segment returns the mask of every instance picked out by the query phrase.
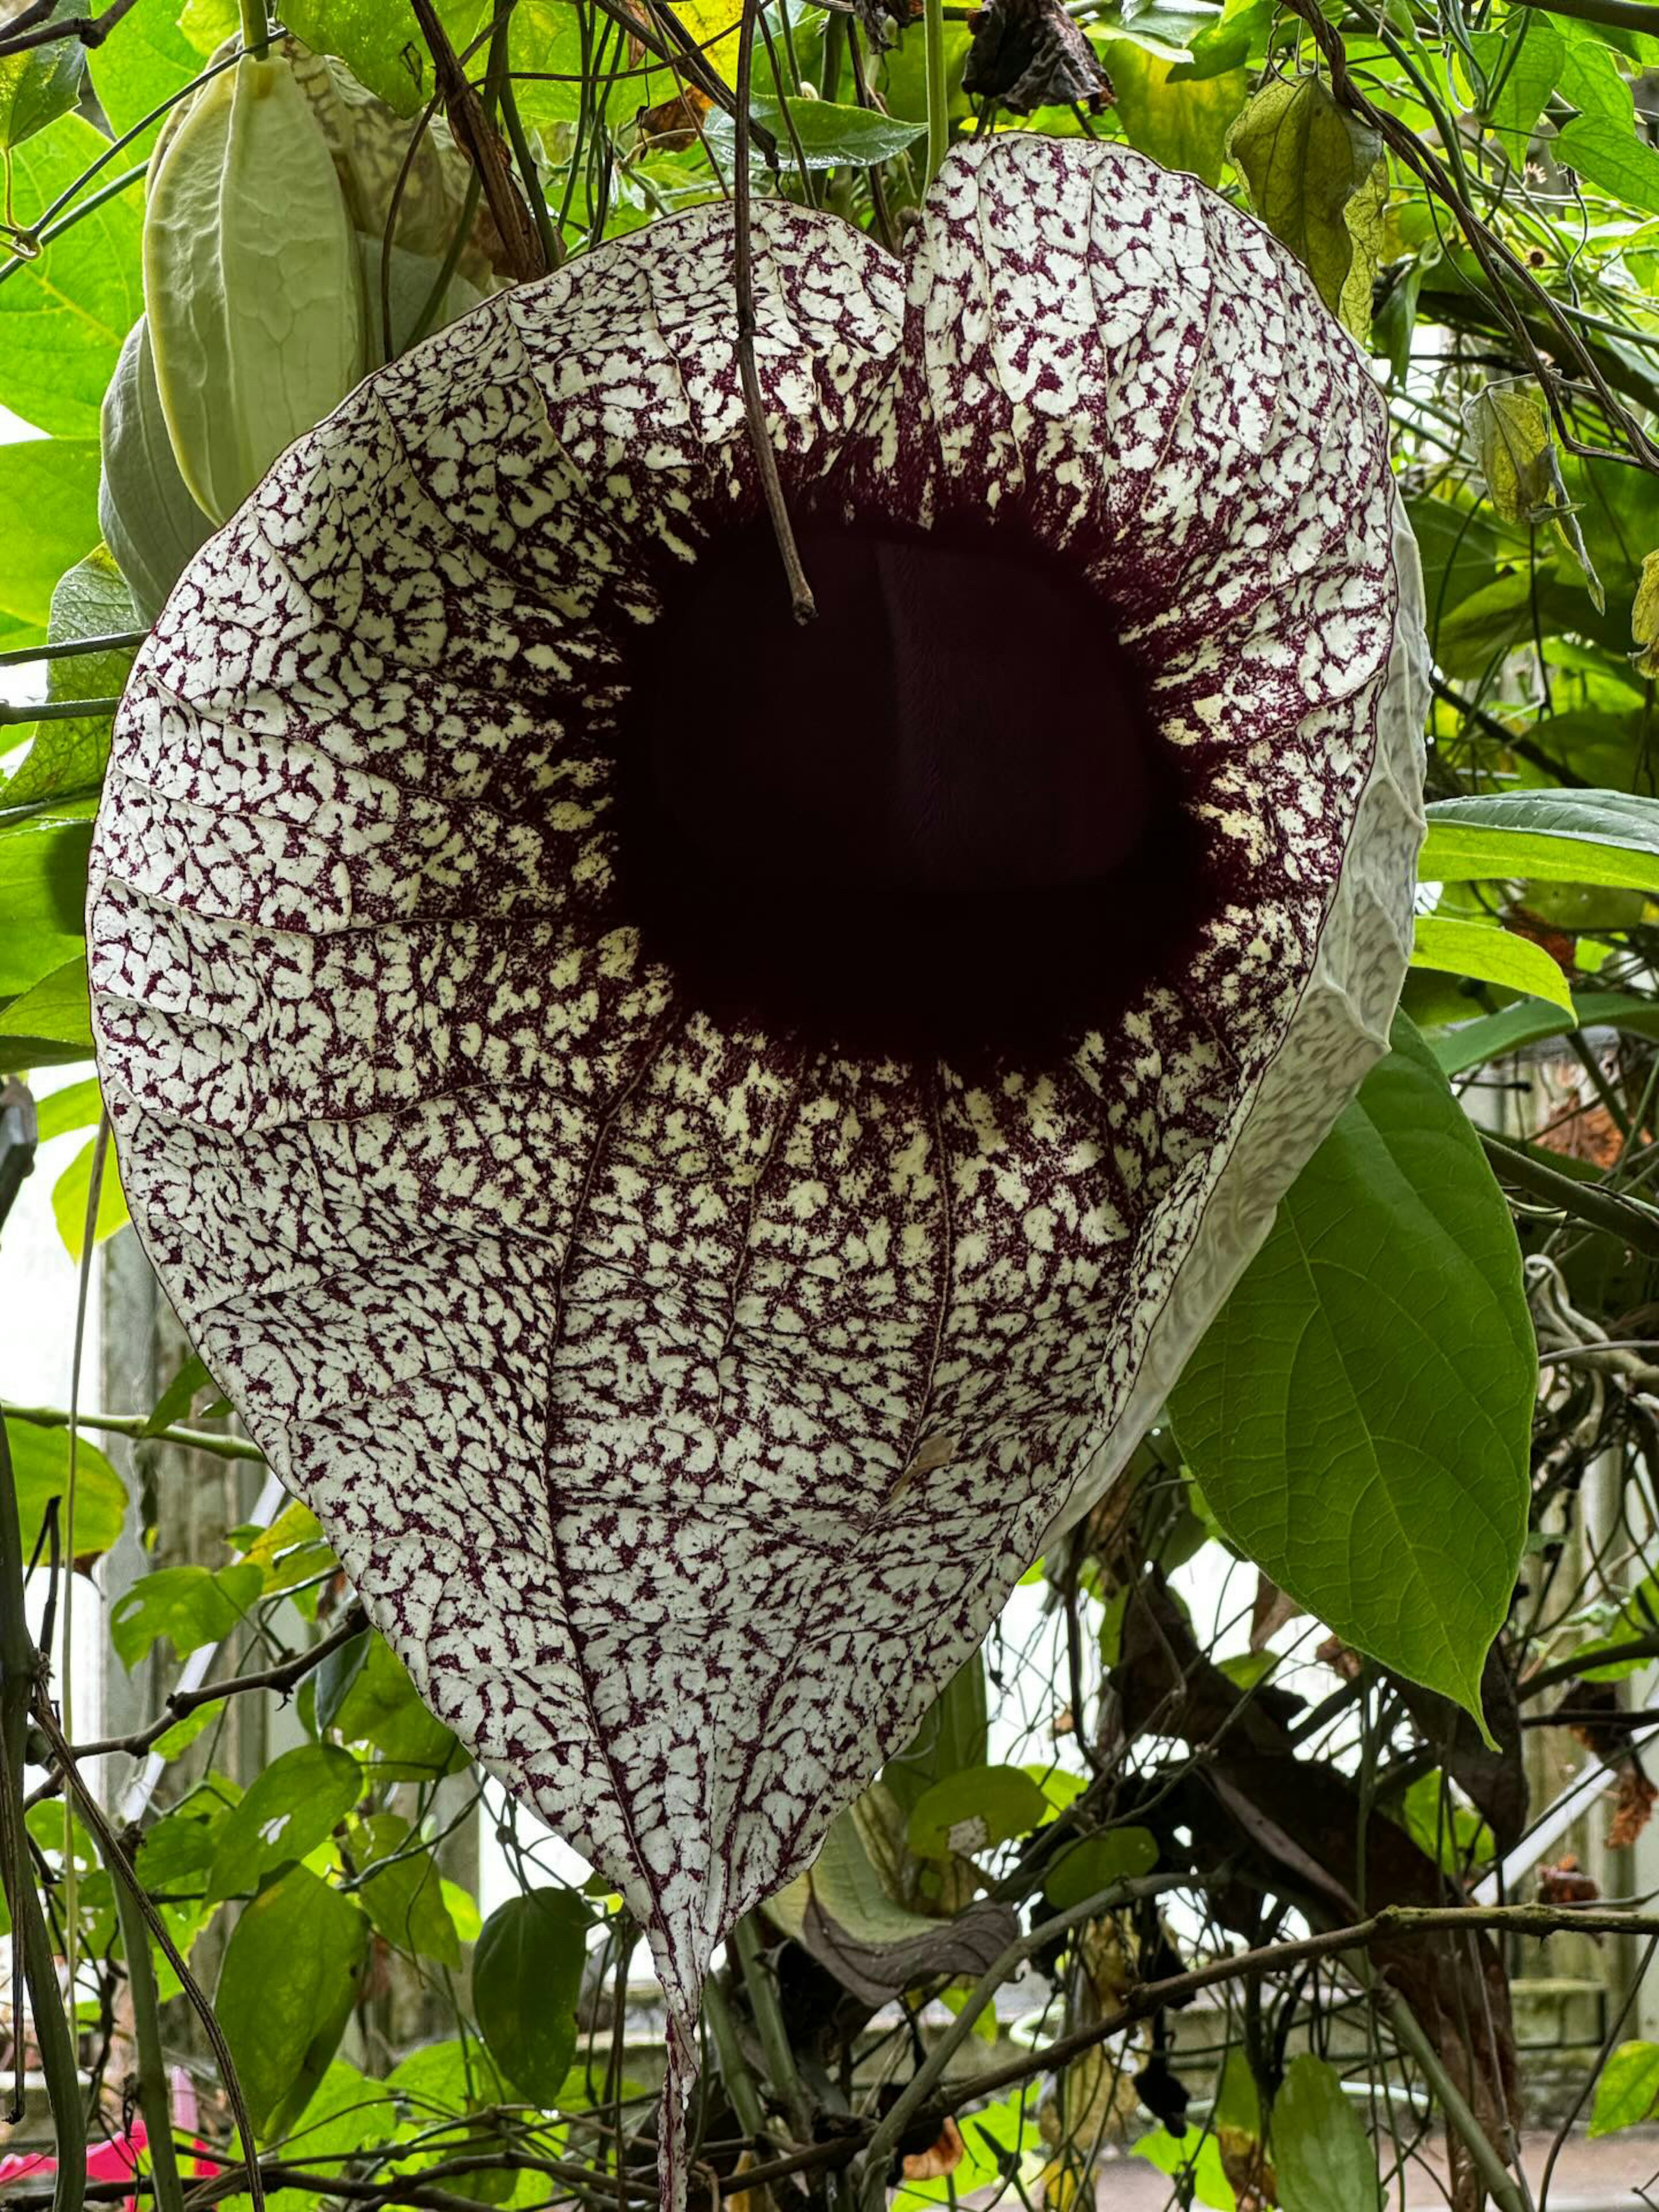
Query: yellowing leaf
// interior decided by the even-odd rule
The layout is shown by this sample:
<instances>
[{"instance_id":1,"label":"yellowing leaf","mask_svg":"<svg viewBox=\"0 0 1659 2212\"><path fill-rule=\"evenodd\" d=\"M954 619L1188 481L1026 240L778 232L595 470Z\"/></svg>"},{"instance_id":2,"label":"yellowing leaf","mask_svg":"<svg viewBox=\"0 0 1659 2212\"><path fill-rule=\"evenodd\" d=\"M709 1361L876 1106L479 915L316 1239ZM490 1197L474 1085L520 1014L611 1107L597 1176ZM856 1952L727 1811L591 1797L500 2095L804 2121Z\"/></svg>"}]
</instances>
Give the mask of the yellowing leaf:
<instances>
[{"instance_id":1,"label":"yellowing leaf","mask_svg":"<svg viewBox=\"0 0 1659 2212\"><path fill-rule=\"evenodd\" d=\"M1189 65L1152 54L1127 38L1113 41L1109 58L1119 116L1130 143L1166 167L1189 172L1213 187L1220 184L1228 130L1247 98L1248 77L1243 68L1224 70L1211 77L1195 78Z\"/></svg>"},{"instance_id":2,"label":"yellowing leaf","mask_svg":"<svg viewBox=\"0 0 1659 2212\"><path fill-rule=\"evenodd\" d=\"M1528 521L1549 496L1543 460L1552 446L1547 414L1540 399L1532 392L1490 385L1467 404L1466 419L1475 439L1489 497L1500 519L1510 522Z\"/></svg>"},{"instance_id":3,"label":"yellowing leaf","mask_svg":"<svg viewBox=\"0 0 1659 2212\"><path fill-rule=\"evenodd\" d=\"M1465 422L1475 439L1489 496L1500 518L1510 523L1553 524L1560 540L1580 568L1597 611L1603 611L1606 599L1560 475L1559 465L1543 404L1534 392L1491 384L1465 405Z\"/></svg>"},{"instance_id":4,"label":"yellowing leaf","mask_svg":"<svg viewBox=\"0 0 1659 2212\"><path fill-rule=\"evenodd\" d=\"M1228 136L1227 154L1246 178L1253 207L1273 234L1306 264L1327 307L1363 342L1369 333L1372 287L1381 251L1387 169L1380 138L1340 108L1321 80L1312 76L1270 82L1253 99Z\"/></svg>"},{"instance_id":5,"label":"yellowing leaf","mask_svg":"<svg viewBox=\"0 0 1659 2212\"><path fill-rule=\"evenodd\" d=\"M1632 636L1638 649L1632 659L1638 673L1650 679L1659 679L1659 551L1650 551L1644 556L1635 595L1632 617Z\"/></svg>"}]
</instances>

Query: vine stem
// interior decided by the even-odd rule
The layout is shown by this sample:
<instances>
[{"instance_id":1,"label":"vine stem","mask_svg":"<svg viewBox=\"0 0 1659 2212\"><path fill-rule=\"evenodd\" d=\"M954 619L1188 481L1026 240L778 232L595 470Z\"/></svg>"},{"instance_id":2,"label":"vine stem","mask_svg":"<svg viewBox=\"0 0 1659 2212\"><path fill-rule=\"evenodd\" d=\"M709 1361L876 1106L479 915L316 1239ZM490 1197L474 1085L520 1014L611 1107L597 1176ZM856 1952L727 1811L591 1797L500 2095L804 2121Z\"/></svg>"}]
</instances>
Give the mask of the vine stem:
<instances>
[{"instance_id":1,"label":"vine stem","mask_svg":"<svg viewBox=\"0 0 1659 2212\"><path fill-rule=\"evenodd\" d=\"M33 2022L52 2119L58 2160L52 2194L53 2212L80 2212L86 2189L87 2142L74 2035L58 1983L52 1942L30 1868L21 1788L28 1718L40 1659L27 1629L24 1592L25 1559L14 1473L3 1423L0 1423L0 1868L13 1924L15 1946L21 1948Z\"/></svg>"},{"instance_id":2,"label":"vine stem","mask_svg":"<svg viewBox=\"0 0 1659 2212\"><path fill-rule=\"evenodd\" d=\"M781 2097L794 2140L802 2143L811 2140L812 2117L809 2100L796 2064L783 2016L777 1984L762 1952L752 1913L738 1921L729 1941L737 1958L769 2071Z\"/></svg>"},{"instance_id":3,"label":"vine stem","mask_svg":"<svg viewBox=\"0 0 1659 2212\"><path fill-rule=\"evenodd\" d=\"M1384 2005L1399 2040L1412 2052L1438 2098L1448 2123L1463 2143L1487 2193L1499 2212L1528 2212L1513 2176L1474 2113L1452 2080L1432 2042L1401 1994L1382 1984L1380 1987Z\"/></svg>"},{"instance_id":4,"label":"vine stem","mask_svg":"<svg viewBox=\"0 0 1659 2212\"><path fill-rule=\"evenodd\" d=\"M756 365L750 151L753 46L758 0L743 0L738 50L733 191L735 282L738 309L737 350L749 438L763 496L786 574L794 618L802 623L816 617L816 603L801 563L767 425Z\"/></svg>"},{"instance_id":5,"label":"vine stem","mask_svg":"<svg viewBox=\"0 0 1659 2212\"><path fill-rule=\"evenodd\" d=\"M112 1882L127 1969L137 2057L138 2097L146 2127L155 2202L161 2212L184 2212L183 2193L173 2142L170 2093L163 2053L160 2021L160 2002L146 1926L126 1886L118 1879Z\"/></svg>"},{"instance_id":6,"label":"vine stem","mask_svg":"<svg viewBox=\"0 0 1659 2212\"><path fill-rule=\"evenodd\" d=\"M238 0L242 46L245 51L251 53L262 52L269 44L269 19L264 0Z\"/></svg>"},{"instance_id":7,"label":"vine stem","mask_svg":"<svg viewBox=\"0 0 1659 2212\"><path fill-rule=\"evenodd\" d=\"M136 1910L169 1963L203 2027L213 2053L241 2147L243 2173L253 2212L265 2212L265 2191L253 2131L235 2065L223 2032L203 1990L178 1949L156 1907L150 1900L96 1799L81 1775L45 1690L37 1680L32 1707L34 1721L47 1741L86 1826L97 1843L114 1886L125 1888Z\"/></svg>"},{"instance_id":8,"label":"vine stem","mask_svg":"<svg viewBox=\"0 0 1659 2212\"><path fill-rule=\"evenodd\" d=\"M945 17L943 0L924 0L924 59L927 125L926 181L931 185L950 149L949 96L945 49Z\"/></svg>"}]
</instances>

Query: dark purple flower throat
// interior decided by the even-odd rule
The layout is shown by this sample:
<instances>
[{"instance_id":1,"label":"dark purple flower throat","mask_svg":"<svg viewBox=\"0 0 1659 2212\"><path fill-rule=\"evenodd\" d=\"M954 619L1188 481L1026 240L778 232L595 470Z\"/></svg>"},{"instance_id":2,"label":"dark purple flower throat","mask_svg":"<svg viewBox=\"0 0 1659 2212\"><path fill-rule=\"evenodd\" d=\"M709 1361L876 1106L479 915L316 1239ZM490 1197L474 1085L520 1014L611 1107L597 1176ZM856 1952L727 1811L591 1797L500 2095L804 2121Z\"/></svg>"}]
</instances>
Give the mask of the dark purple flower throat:
<instances>
[{"instance_id":1,"label":"dark purple flower throat","mask_svg":"<svg viewBox=\"0 0 1659 2212\"><path fill-rule=\"evenodd\" d=\"M1218 896L1168 745L1108 606L1079 574L1012 532L951 526L929 532L809 521L798 542L819 611L814 622L794 621L770 528L761 521L715 543L647 633L625 729L617 870L624 911L694 998L723 1018L744 1014L836 1044L919 1054L1043 1050L1102 1025L1185 951Z\"/></svg>"}]
</instances>

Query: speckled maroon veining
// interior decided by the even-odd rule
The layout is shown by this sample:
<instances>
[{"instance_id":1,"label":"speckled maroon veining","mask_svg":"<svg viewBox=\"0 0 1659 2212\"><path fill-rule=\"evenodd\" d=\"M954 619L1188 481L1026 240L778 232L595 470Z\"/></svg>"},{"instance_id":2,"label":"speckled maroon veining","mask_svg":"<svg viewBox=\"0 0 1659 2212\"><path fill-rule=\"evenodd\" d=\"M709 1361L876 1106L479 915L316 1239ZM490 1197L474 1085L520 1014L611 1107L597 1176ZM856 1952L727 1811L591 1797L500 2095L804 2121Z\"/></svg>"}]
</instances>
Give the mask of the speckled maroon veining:
<instances>
[{"instance_id":1,"label":"speckled maroon veining","mask_svg":"<svg viewBox=\"0 0 1659 2212\"><path fill-rule=\"evenodd\" d=\"M1197 810L1244 890L1215 916L1180 988L1156 988L1069 1057L988 1080L946 1065L841 1058L716 1024L647 961L611 893L610 734L665 580L759 505L735 362L731 216L704 206L490 301L371 379L283 459L176 588L124 700L94 853L89 931L100 1061L134 1218L186 1326L285 1482L317 1510L368 1605L444 1720L620 1888L647 1926L674 2022L664 2190L683 2192L678 2112L708 1956L736 1917L783 1884L977 1640L1054 1521L1109 1475L1265 1230L1276 1200L1383 1044L1408 945L1423 700L1418 585L1389 479L1385 415L1361 359L1293 261L1207 188L1117 147L1000 135L951 156L902 267L841 221L775 200L755 208L759 369L784 485L793 499L928 527L955 507L1008 514L1100 583L1202 793Z\"/></svg>"}]
</instances>

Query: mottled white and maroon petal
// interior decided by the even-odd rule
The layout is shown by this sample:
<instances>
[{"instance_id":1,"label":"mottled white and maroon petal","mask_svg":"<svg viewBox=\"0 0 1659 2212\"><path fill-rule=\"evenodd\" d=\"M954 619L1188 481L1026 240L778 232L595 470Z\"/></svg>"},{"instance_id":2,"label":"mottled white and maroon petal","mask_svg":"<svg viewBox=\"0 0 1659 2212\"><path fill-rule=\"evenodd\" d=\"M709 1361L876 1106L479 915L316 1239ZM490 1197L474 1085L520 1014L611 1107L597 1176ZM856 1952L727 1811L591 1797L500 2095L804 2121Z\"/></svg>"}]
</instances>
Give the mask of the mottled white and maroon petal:
<instances>
[{"instance_id":1,"label":"mottled white and maroon petal","mask_svg":"<svg viewBox=\"0 0 1659 2212\"><path fill-rule=\"evenodd\" d=\"M717 1014L641 944L617 856L629 702L664 606L761 507L738 380L730 215L698 209L493 301L378 374L289 453L184 578L134 670L96 839L89 929L99 1056L135 1220L185 1322L283 1479L317 1510L370 1609L443 1719L622 1890L647 1929L672 2014L664 2190L684 2189L679 2107L709 1955L738 1916L785 1882L982 1634L1048 1528L1109 1478L1270 1219L1273 1205L1382 1046L1404 965L1418 813L1423 651L1413 552L1397 522L1382 410L1362 362L1288 256L1204 187L1117 149L999 137L949 160L902 270L838 219L772 201L755 210L758 370L783 486L800 517L933 529L962 516L1017 531L1085 577L1143 681L1220 888L1190 953L1065 1052L997 1063L814 1046L799 1030Z\"/></svg>"}]
</instances>

